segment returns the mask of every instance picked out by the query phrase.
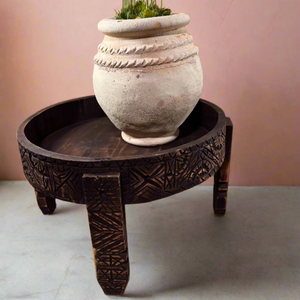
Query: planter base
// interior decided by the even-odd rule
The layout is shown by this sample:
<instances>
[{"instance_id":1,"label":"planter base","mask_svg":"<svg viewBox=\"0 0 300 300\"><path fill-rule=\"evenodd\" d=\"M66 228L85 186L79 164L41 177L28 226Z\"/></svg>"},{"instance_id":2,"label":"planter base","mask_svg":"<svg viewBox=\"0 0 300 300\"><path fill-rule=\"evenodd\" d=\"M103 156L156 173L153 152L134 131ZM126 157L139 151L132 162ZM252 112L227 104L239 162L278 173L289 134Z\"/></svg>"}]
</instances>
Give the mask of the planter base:
<instances>
[{"instance_id":1,"label":"planter base","mask_svg":"<svg viewBox=\"0 0 300 300\"><path fill-rule=\"evenodd\" d=\"M179 133L179 129L176 130L176 131L163 136L157 137L148 137L140 138L132 136L122 131L121 136L125 142L126 142L133 145L139 146L150 147L166 144L173 141L178 137Z\"/></svg>"}]
</instances>

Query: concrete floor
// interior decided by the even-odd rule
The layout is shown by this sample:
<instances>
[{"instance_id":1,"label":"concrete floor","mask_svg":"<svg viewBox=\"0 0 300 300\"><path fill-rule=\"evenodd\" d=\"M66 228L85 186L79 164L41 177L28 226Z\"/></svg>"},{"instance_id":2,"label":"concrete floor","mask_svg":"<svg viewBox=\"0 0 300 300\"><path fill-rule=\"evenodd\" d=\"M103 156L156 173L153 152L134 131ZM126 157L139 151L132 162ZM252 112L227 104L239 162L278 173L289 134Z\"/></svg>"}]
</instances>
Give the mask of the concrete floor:
<instances>
[{"instance_id":1,"label":"concrete floor","mask_svg":"<svg viewBox=\"0 0 300 300\"><path fill-rule=\"evenodd\" d=\"M215 300L224 299L237 300L246 299L295 300L300 299L300 187L230 187L228 210L226 217L215 217L212 212L212 188L199 186L182 193L153 203L127 206L126 209L131 268L131 278L123 299L200 299ZM96 280L87 216L85 206L57 200L58 208L52 216L43 216L36 204L33 189L26 181L12 182L0 182L0 299L47 300L78 300L121 299L117 297L109 297L104 295Z\"/></svg>"}]
</instances>

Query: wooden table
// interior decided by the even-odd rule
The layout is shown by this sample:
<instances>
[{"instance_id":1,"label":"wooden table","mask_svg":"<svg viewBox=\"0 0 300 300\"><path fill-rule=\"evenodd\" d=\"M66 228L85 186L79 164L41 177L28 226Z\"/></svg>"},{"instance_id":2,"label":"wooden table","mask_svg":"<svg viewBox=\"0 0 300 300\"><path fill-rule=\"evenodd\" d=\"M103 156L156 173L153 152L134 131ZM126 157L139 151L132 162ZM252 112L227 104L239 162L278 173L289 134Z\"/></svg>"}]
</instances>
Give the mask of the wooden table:
<instances>
[{"instance_id":1,"label":"wooden table","mask_svg":"<svg viewBox=\"0 0 300 300\"><path fill-rule=\"evenodd\" d=\"M213 207L216 215L225 215L227 196L232 133L232 123L220 108L201 99L192 113L181 127L178 139L166 145L148 148L137 147L126 143L121 139L119 130L115 128L98 105L94 96L89 96L59 103L39 111L21 124L17 133L18 142L25 176L35 190L38 204L44 214L52 214L56 207L55 198L76 203L86 204L87 207L98 281L105 293L109 295L123 295L129 279L129 262L124 205L153 201L188 189L199 184L214 175L214 184Z\"/></svg>"}]
</instances>

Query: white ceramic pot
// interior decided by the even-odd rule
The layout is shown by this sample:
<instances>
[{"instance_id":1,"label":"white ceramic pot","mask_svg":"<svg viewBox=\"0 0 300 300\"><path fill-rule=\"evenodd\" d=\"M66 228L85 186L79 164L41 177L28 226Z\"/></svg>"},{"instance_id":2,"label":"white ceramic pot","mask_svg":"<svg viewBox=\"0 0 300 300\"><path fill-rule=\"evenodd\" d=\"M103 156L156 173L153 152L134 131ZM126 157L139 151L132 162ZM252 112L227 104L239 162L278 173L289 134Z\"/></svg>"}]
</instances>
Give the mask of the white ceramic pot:
<instances>
[{"instance_id":1,"label":"white ceramic pot","mask_svg":"<svg viewBox=\"0 0 300 300\"><path fill-rule=\"evenodd\" d=\"M198 102L202 91L203 81L203 75L197 47L193 43L193 37L184 29L190 20L188 15L180 13L169 16L142 19L126 20L105 19L99 22L98 29L105 34L103 42L99 45L97 54L94 59L95 63L93 77L95 95L101 107L108 117L117 128L122 131L122 137L126 142L140 146L153 146L167 143L176 139L179 133L178 128L185 120Z\"/></svg>"}]
</instances>

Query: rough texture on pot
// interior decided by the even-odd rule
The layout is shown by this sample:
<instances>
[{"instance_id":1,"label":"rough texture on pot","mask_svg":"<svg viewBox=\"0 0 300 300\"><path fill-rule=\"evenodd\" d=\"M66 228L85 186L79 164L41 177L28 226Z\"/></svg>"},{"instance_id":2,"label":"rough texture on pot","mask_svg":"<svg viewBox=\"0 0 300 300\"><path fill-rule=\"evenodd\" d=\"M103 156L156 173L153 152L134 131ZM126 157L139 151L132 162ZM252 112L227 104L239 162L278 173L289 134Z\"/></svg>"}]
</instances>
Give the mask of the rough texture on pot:
<instances>
[{"instance_id":1,"label":"rough texture on pot","mask_svg":"<svg viewBox=\"0 0 300 300\"><path fill-rule=\"evenodd\" d=\"M101 21L97 27L105 34L103 42L99 45L97 54L94 59L95 63L93 78L95 95L101 107L115 126L123 132L122 136L124 140L130 143L142 146L152 146L169 142L178 136L178 128L185 120L198 102L201 94L203 82L202 70L198 53L198 48L194 45L192 36L186 32L185 26L189 23L189 17L184 14L176 14L171 16L133 20L122 20L106 19Z\"/></svg>"}]
</instances>

